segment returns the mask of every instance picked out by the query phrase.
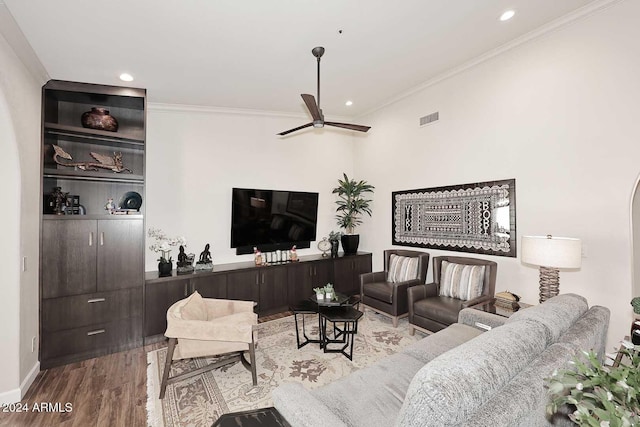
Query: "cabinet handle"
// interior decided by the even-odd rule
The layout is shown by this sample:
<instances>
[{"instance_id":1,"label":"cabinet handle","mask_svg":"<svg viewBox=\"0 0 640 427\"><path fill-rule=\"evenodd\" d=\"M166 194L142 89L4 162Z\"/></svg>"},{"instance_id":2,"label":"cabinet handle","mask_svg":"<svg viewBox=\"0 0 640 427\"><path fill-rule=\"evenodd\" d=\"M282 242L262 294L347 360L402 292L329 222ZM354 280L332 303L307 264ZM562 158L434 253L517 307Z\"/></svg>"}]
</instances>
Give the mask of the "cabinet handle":
<instances>
[{"instance_id":1,"label":"cabinet handle","mask_svg":"<svg viewBox=\"0 0 640 427\"><path fill-rule=\"evenodd\" d=\"M262 280L261 283L264 284L265 282L265 276L263 272L262 276Z\"/></svg>"},{"instance_id":2,"label":"cabinet handle","mask_svg":"<svg viewBox=\"0 0 640 427\"><path fill-rule=\"evenodd\" d=\"M88 241L89 246L93 246L93 232L90 232L89 235L89 243Z\"/></svg>"},{"instance_id":3,"label":"cabinet handle","mask_svg":"<svg viewBox=\"0 0 640 427\"><path fill-rule=\"evenodd\" d=\"M184 296L188 296L188 283L185 282L184 287Z\"/></svg>"},{"instance_id":4,"label":"cabinet handle","mask_svg":"<svg viewBox=\"0 0 640 427\"><path fill-rule=\"evenodd\" d=\"M258 285L259 285L259 279L260 273L256 273L256 279L255 284Z\"/></svg>"},{"instance_id":5,"label":"cabinet handle","mask_svg":"<svg viewBox=\"0 0 640 427\"><path fill-rule=\"evenodd\" d=\"M101 232L100 235L100 245L103 246L104 244L104 232Z\"/></svg>"},{"instance_id":6,"label":"cabinet handle","mask_svg":"<svg viewBox=\"0 0 640 427\"><path fill-rule=\"evenodd\" d=\"M106 332L106 330L104 329L100 329L96 330L87 332L87 336L91 336L101 334Z\"/></svg>"},{"instance_id":7,"label":"cabinet handle","mask_svg":"<svg viewBox=\"0 0 640 427\"><path fill-rule=\"evenodd\" d=\"M90 303L88 304L100 302L104 302L107 300L104 298L92 298L94 299L90 299L86 302Z\"/></svg>"}]
</instances>

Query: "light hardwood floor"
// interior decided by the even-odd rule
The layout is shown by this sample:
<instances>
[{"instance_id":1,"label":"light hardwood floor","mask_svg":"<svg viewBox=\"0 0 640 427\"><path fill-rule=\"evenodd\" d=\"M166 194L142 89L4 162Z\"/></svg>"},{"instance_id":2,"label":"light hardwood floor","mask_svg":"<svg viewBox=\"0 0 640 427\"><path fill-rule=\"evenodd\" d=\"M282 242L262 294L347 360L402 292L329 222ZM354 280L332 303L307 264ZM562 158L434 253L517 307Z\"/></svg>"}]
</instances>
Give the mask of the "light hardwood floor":
<instances>
[{"instance_id":1,"label":"light hardwood floor","mask_svg":"<svg viewBox=\"0 0 640 427\"><path fill-rule=\"evenodd\" d=\"M40 372L21 403L28 406L28 412L0 412L0 426L23 427L48 427L52 426L71 427L101 426L108 427L131 427L146 426L146 410L147 392L146 388L147 352L166 346L164 342L134 349L46 370ZM40 407L44 404L59 404L63 411L66 403L72 404L72 412L37 412L33 410L35 404ZM291 311L260 318L259 323L288 316Z\"/></svg>"}]
</instances>

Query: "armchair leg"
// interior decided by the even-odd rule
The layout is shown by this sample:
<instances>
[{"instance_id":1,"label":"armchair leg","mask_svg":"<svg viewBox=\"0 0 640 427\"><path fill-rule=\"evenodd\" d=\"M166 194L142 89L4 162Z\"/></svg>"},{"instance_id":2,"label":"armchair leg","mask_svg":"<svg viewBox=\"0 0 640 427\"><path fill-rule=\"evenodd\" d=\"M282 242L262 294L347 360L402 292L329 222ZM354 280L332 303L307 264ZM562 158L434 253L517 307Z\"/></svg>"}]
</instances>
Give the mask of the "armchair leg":
<instances>
[{"instance_id":1,"label":"armchair leg","mask_svg":"<svg viewBox=\"0 0 640 427\"><path fill-rule=\"evenodd\" d=\"M396 316L392 317L392 323L394 328L397 328L398 324L398 318L399 317Z\"/></svg>"},{"instance_id":2,"label":"armchair leg","mask_svg":"<svg viewBox=\"0 0 640 427\"><path fill-rule=\"evenodd\" d=\"M255 345L253 341L252 339L252 341L249 345L250 358L251 370L253 386L257 386L257 371L256 364L255 349Z\"/></svg>"},{"instance_id":3,"label":"armchair leg","mask_svg":"<svg viewBox=\"0 0 640 427\"><path fill-rule=\"evenodd\" d=\"M410 324L409 325L409 332L410 336L414 336L415 332L415 328Z\"/></svg>"},{"instance_id":4,"label":"armchair leg","mask_svg":"<svg viewBox=\"0 0 640 427\"><path fill-rule=\"evenodd\" d=\"M165 393L169 376L172 359L177 341L177 338L170 338L168 344L168 348L163 375L161 383L160 392L159 398L163 400Z\"/></svg>"}]
</instances>

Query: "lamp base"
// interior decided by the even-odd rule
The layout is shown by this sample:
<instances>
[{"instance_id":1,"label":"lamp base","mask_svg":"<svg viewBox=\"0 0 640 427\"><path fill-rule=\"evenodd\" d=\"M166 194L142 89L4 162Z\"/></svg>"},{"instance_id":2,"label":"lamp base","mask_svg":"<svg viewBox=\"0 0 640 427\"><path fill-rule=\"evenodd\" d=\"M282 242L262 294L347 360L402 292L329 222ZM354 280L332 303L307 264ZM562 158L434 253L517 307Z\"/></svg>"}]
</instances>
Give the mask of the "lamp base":
<instances>
[{"instance_id":1,"label":"lamp base","mask_svg":"<svg viewBox=\"0 0 640 427\"><path fill-rule=\"evenodd\" d=\"M553 268L540 266L540 285L539 302L542 303L547 300L559 294L559 271L557 268Z\"/></svg>"}]
</instances>

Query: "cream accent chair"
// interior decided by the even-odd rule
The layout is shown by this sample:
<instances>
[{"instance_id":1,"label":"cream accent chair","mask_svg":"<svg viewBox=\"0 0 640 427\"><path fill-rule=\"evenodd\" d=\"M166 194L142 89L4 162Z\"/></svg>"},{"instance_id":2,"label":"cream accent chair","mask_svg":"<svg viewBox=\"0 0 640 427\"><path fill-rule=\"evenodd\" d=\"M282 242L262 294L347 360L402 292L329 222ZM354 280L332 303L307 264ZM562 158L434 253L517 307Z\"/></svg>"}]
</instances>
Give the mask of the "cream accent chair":
<instances>
[{"instance_id":1,"label":"cream accent chair","mask_svg":"<svg viewBox=\"0 0 640 427\"><path fill-rule=\"evenodd\" d=\"M164 335L169 338L168 351L160 391L160 399L163 399L167 385L240 360L252 374L253 386L257 385L254 331L254 327L257 323L257 316L253 311L255 302L217 299L203 299L197 291L187 298L174 303L167 311L167 329ZM207 356L223 356L218 361L201 368L169 378L172 361ZM250 363L246 360L244 354L249 351Z\"/></svg>"}]
</instances>

